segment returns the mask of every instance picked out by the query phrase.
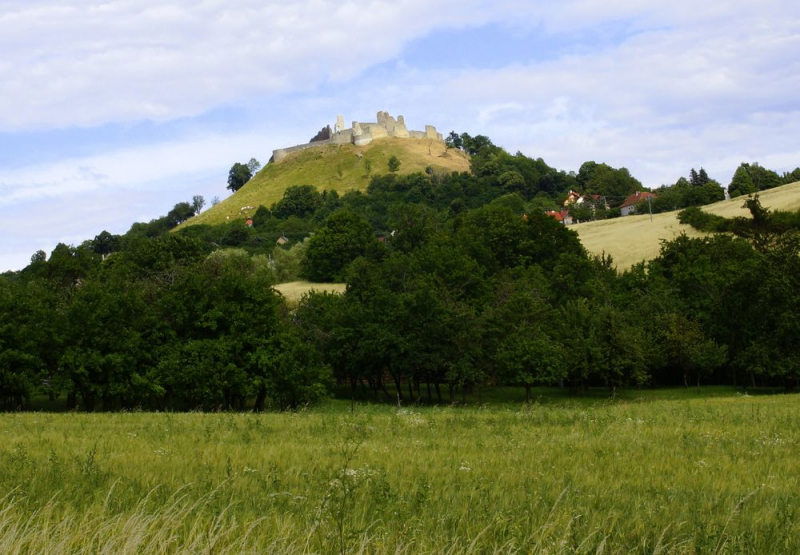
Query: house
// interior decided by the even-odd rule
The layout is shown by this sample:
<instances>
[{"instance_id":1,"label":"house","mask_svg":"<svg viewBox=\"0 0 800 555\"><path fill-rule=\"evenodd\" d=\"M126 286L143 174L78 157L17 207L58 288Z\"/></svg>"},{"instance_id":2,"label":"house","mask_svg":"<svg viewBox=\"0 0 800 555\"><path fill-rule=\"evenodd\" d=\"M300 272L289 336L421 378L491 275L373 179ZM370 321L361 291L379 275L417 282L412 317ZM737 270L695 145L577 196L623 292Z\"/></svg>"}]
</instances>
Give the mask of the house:
<instances>
[{"instance_id":1,"label":"house","mask_svg":"<svg viewBox=\"0 0 800 555\"><path fill-rule=\"evenodd\" d=\"M564 200L563 206L568 206L580 201L581 197L580 193L576 192L577 191L570 190L565 201Z\"/></svg>"},{"instance_id":2,"label":"house","mask_svg":"<svg viewBox=\"0 0 800 555\"><path fill-rule=\"evenodd\" d=\"M245 225L248 227L253 227L253 221L251 218L247 218L245 222Z\"/></svg>"},{"instance_id":3,"label":"house","mask_svg":"<svg viewBox=\"0 0 800 555\"><path fill-rule=\"evenodd\" d=\"M602 195L596 194L589 195L584 195L579 198L576 202L576 204L580 205L585 203L590 204L593 210L597 208L607 209L609 208L606 197Z\"/></svg>"},{"instance_id":4,"label":"house","mask_svg":"<svg viewBox=\"0 0 800 555\"><path fill-rule=\"evenodd\" d=\"M290 242L290 240L284 235L283 235L277 239L276 244L281 245L281 246L286 244Z\"/></svg>"},{"instance_id":5,"label":"house","mask_svg":"<svg viewBox=\"0 0 800 555\"><path fill-rule=\"evenodd\" d=\"M568 211L546 211L545 214L556 219L556 220L564 225L572 225L573 221L572 217Z\"/></svg>"},{"instance_id":6,"label":"house","mask_svg":"<svg viewBox=\"0 0 800 555\"><path fill-rule=\"evenodd\" d=\"M635 214L637 205L643 202L646 202L648 198L653 199L658 197L654 194L649 192L642 192L638 191L627 197L619 207L621 216L625 216Z\"/></svg>"}]
</instances>

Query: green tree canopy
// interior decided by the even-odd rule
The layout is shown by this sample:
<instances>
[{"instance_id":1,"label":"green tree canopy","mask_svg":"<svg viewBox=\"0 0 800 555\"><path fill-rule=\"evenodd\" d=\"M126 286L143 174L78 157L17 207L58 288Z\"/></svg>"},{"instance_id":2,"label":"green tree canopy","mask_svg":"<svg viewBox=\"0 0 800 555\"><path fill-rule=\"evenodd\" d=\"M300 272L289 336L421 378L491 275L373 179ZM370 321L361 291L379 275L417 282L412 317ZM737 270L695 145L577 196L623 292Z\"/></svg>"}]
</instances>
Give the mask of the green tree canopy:
<instances>
[{"instance_id":1,"label":"green tree canopy","mask_svg":"<svg viewBox=\"0 0 800 555\"><path fill-rule=\"evenodd\" d=\"M343 278L343 272L352 261L366 253L369 246L377 241L372 228L364 218L349 210L344 209L333 213L315 235L309 239L305 259L301 266L303 275L313 281L321 282L339 280Z\"/></svg>"},{"instance_id":2,"label":"green tree canopy","mask_svg":"<svg viewBox=\"0 0 800 555\"><path fill-rule=\"evenodd\" d=\"M234 192L238 191L242 187L252 178L252 173L248 165L237 162L233 164L229 172L228 180L228 184L226 188Z\"/></svg>"},{"instance_id":3,"label":"green tree canopy","mask_svg":"<svg viewBox=\"0 0 800 555\"><path fill-rule=\"evenodd\" d=\"M271 209L272 214L277 217L285 219L291 216L303 217L313 213L322 205L323 201L322 196L314 186L310 185L289 186L284 193L283 198L274 204Z\"/></svg>"}]
</instances>

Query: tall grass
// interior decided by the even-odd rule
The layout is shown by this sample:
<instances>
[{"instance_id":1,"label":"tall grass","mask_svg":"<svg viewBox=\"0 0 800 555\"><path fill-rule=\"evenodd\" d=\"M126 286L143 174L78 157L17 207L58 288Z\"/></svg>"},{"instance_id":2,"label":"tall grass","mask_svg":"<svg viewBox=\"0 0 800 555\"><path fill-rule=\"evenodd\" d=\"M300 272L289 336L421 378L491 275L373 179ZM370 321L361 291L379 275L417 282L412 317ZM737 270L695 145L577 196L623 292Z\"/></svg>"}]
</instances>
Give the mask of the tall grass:
<instances>
[{"instance_id":1,"label":"tall grass","mask_svg":"<svg viewBox=\"0 0 800 555\"><path fill-rule=\"evenodd\" d=\"M709 552L795 553L800 551L799 397L775 396L501 407L396 409L384 406L326 407L312 411L281 414L9 414L0 416L0 553L440 553Z\"/></svg>"}]
</instances>

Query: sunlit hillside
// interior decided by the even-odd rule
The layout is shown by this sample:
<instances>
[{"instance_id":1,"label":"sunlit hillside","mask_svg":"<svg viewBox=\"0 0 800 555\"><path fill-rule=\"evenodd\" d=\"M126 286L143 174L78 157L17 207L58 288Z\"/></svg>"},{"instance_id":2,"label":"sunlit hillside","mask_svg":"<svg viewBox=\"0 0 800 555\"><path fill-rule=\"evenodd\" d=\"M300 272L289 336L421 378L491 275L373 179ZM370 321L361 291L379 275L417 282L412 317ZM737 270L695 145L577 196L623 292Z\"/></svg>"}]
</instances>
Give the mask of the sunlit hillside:
<instances>
[{"instance_id":1,"label":"sunlit hillside","mask_svg":"<svg viewBox=\"0 0 800 555\"><path fill-rule=\"evenodd\" d=\"M630 216L609 220L576 224L570 228L579 233L581 241L590 253L599 255L604 252L611 255L618 269L626 269L638 262L656 257L662 240L669 240L683 233L691 237L698 237L704 234L687 225L680 224L677 219L678 211L653 215L652 222L649 215ZM790 210L800 210L800 182L761 192L759 196L763 206L771 209ZM745 216L749 213L742 207L744 199L740 197L706 206L704 210L724 217Z\"/></svg>"},{"instance_id":2,"label":"sunlit hillside","mask_svg":"<svg viewBox=\"0 0 800 555\"><path fill-rule=\"evenodd\" d=\"M335 190L341 193L354 190L366 190L372 175L388 173L388 160L393 154L401 161L399 173L404 174L424 171L429 165L436 172L470 171L469 159L463 152L453 149L446 151L444 143L422 139L381 138L361 148L351 144L341 145L331 145L309 149L290 154L278 163L269 163L240 190L214 207L189 220L185 225L222 223L229 219L242 218L253 214L260 204L268 207L281 198L287 188L294 185L314 185L319 190ZM254 207L243 211L242 207Z\"/></svg>"}]
</instances>

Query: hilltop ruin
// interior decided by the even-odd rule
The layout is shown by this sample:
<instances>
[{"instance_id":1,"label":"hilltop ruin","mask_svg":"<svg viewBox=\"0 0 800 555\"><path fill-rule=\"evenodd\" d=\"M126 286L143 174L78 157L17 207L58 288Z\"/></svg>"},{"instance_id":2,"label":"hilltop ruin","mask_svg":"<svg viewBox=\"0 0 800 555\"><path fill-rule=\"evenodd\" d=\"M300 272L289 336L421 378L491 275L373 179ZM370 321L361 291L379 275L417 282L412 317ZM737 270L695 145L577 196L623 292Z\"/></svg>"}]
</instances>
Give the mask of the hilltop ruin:
<instances>
[{"instance_id":1,"label":"hilltop ruin","mask_svg":"<svg viewBox=\"0 0 800 555\"><path fill-rule=\"evenodd\" d=\"M291 152L333 144L353 144L357 146L365 146L377 138L387 137L426 139L443 141L442 134L437 132L434 126L426 125L424 131L418 131L408 130L402 114L395 119L385 111L378 111L376 122L361 122L353 121L351 128L344 128L344 117L339 115L333 129L328 125L320 130L308 143L274 150L272 158L272 162L278 162Z\"/></svg>"}]
</instances>

